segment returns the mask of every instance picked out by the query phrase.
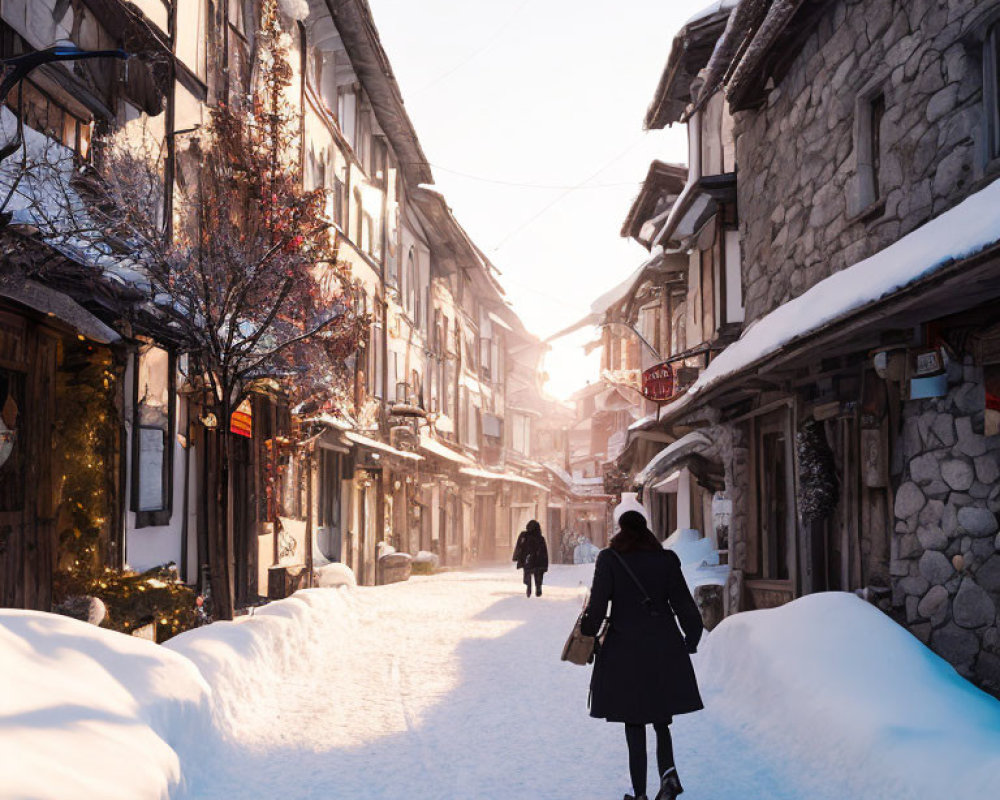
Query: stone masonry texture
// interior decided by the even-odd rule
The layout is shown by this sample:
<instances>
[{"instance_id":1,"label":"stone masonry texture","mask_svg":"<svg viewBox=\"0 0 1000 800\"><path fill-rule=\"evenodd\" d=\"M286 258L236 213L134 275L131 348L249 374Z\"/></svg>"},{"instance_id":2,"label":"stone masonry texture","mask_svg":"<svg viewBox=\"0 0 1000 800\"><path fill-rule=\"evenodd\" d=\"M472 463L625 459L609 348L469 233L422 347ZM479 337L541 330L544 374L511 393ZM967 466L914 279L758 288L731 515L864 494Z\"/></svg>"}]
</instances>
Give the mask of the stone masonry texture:
<instances>
[{"instance_id":1,"label":"stone masonry texture","mask_svg":"<svg viewBox=\"0 0 1000 800\"><path fill-rule=\"evenodd\" d=\"M739 112L736 121L739 202L743 248L747 321L757 319L834 273L873 254L960 201L1000 171L1000 165L982 162L983 117L981 47L974 42L986 14L997 9L994 0L842 0L831 3L779 85L770 92L763 108ZM855 141L856 109L875 85L885 94L885 114L882 126L881 198L885 209L866 217L857 213L858 152Z\"/></svg>"},{"instance_id":2,"label":"stone masonry texture","mask_svg":"<svg viewBox=\"0 0 1000 800\"><path fill-rule=\"evenodd\" d=\"M996 479L1000 469L1000 436L982 436L982 411L969 414L963 398L981 388L981 372L968 360L963 369L953 370L947 397L909 402L904 405L904 429L913 433L899 437L904 462L894 508L898 530L916 529L916 536L897 533L892 542L893 603L897 617L963 674L995 694L1000 694L1000 673L997 668L1000 651L1000 555L997 514L1000 510L1000 491L996 491ZM992 485L973 493L977 475L989 479ZM940 433L958 429L959 437ZM948 480L948 473L961 476L961 480ZM930 463L940 464L940 470L932 469Z\"/></svg>"}]
</instances>

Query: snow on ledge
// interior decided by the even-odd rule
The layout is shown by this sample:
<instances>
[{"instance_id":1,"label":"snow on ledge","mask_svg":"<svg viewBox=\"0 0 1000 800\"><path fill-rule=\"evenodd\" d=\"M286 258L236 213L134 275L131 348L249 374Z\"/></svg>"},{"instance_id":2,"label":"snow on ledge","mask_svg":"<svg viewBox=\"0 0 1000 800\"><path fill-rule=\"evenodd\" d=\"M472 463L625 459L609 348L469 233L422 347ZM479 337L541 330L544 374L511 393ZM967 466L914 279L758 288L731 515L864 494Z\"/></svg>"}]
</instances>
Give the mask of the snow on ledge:
<instances>
[{"instance_id":1,"label":"snow on ledge","mask_svg":"<svg viewBox=\"0 0 1000 800\"><path fill-rule=\"evenodd\" d=\"M721 352L701 374L685 395L661 409L661 418L685 408L700 394L734 373L739 372L802 337L815 332L834 321L933 273L948 263L972 256L1000 240L1000 179L873 255L822 280L801 295L785 303L747 327L739 339Z\"/></svg>"},{"instance_id":2,"label":"snow on ledge","mask_svg":"<svg viewBox=\"0 0 1000 800\"><path fill-rule=\"evenodd\" d=\"M709 707L736 728L751 732L764 748L781 753L788 764L809 765L796 771L815 784L815 796L829 796L829 786L837 786L841 797L927 799L996 797L1000 764L1000 703L959 676L952 667L877 609L849 593L831 592L807 596L776 609L745 612L727 618L709 635L694 663ZM813 796L806 786L802 796Z\"/></svg>"}]
</instances>

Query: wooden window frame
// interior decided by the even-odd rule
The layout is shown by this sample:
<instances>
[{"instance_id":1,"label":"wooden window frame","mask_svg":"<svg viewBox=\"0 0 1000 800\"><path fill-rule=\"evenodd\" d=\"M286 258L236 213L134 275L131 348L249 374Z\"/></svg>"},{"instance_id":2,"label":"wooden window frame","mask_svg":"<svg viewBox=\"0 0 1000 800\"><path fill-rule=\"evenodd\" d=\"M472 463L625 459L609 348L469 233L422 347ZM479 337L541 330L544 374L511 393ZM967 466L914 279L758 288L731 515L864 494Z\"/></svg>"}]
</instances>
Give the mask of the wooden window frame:
<instances>
[{"instance_id":1,"label":"wooden window frame","mask_svg":"<svg viewBox=\"0 0 1000 800\"><path fill-rule=\"evenodd\" d=\"M879 175L883 161L881 127L891 103L887 76L880 75L862 87L856 95L854 141L857 162L853 194L849 205L851 221L868 221L881 217L885 209L885 198L888 187L882 185Z\"/></svg>"}]
</instances>

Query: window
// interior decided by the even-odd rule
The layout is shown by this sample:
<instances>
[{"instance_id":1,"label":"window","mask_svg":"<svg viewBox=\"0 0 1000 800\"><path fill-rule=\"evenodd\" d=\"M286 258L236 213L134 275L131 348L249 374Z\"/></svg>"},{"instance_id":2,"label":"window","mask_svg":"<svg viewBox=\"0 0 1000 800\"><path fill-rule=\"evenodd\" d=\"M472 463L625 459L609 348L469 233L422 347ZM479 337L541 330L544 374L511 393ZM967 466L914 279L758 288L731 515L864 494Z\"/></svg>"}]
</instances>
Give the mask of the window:
<instances>
[{"instance_id":1,"label":"window","mask_svg":"<svg viewBox=\"0 0 1000 800\"><path fill-rule=\"evenodd\" d=\"M363 249L364 215L362 198L360 190L355 188L354 195L356 210L354 242L359 248Z\"/></svg>"},{"instance_id":2,"label":"window","mask_svg":"<svg viewBox=\"0 0 1000 800\"><path fill-rule=\"evenodd\" d=\"M480 346L479 351L480 366L483 377L487 380L491 380L492 369L493 343L491 339L486 337L480 337L479 342Z\"/></svg>"},{"instance_id":3,"label":"window","mask_svg":"<svg viewBox=\"0 0 1000 800\"><path fill-rule=\"evenodd\" d=\"M337 112L337 117L343 134L352 148L357 148L357 123L358 89L353 85L338 87Z\"/></svg>"},{"instance_id":4,"label":"window","mask_svg":"<svg viewBox=\"0 0 1000 800\"><path fill-rule=\"evenodd\" d=\"M175 366L173 354L149 344L141 346L134 362L134 408L132 438L132 485L131 508L136 514L136 528L168 524L171 517L175 388Z\"/></svg>"},{"instance_id":5,"label":"window","mask_svg":"<svg viewBox=\"0 0 1000 800\"><path fill-rule=\"evenodd\" d=\"M69 103L60 101L48 93L38 84L30 80L23 80L22 85L22 112L25 125L59 142L85 160L89 155L92 127L90 115L82 109L72 110ZM0 56L8 57L33 51L25 40L6 24L0 23ZM18 106L18 92L16 86L5 99L6 105L16 113Z\"/></svg>"},{"instance_id":6,"label":"window","mask_svg":"<svg viewBox=\"0 0 1000 800\"><path fill-rule=\"evenodd\" d=\"M208 17L208 0L177 0L177 19L176 52L179 59L189 70L204 82L207 78L207 44L209 19Z\"/></svg>"},{"instance_id":7,"label":"window","mask_svg":"<svg viewBox=\"0 0 1000 800\"><path fill-rule=\"evenodd\" d=\"M882 174L881 175L882 159L881 127L885 114L885 93L879 93L870 101L869 136L871 143L871 176L873 197L879 198L883 195Z\"/></svg>"},{"instance_id":8,"label":"window","mask_svg":"<svg viewBox=\"0 0 1000 800\"><path fill-rule=\"evenodd\" d=\"M986 150L988 161L1000 157L1000 21L989 28L984 44L984 73L983 84L984 114L986 125Z\"/></svg>"},{"instance_id":9,"label":"window","mask_svg":"<svg viewBox=\"0 0 1000 800\"><path fill-rule=\"evenodd\" d=\"M371 165L372 141L372 129L370 112L365 110L360 113L358 120L358 131L357 138L354 148L358 159L369 176L372 175Z\"/></svg>"},{"instance_id":10,"label":"window","mask_svg":"<svg viewBox=\"0 0 1000 800\"><path fill-rule=\"evenodd\" d=\"M419 324L418 296L419 296L417 285L418 275L415 250L411 248L408 254L406 267L404 275L404 290L403 299L406 310L415 321Z\"/></svg>"},{"instance_id":11,"label":"window","mask_svg":"<svg viewBox=\"0 0 1000 800\"><path fill-rule=\"evenodd\" d=\"M405 388L401 396L398 390L399 364L399 354L391 349L387 354L387 375L386 400L390 402L405 402L406 398Z\"/></svg>"},{"instance_id":12,"label":"window","mask_svg":"<svg viewBox=\"0 0 1000 800\"><path fill-rule=\"evenodd\" d=\"M467 410L466 415L466 424L464 427L464 442L466 446L478 449L479 443L479 409L469 394L469 393L463 390L466 397Z\"/></svg>"},{"instance_id":13,"label":"window","mask_svg":"<svg viewBox=\"0 0 1000 800\"><path fill-rule=\"evenodd\" d=\"M465 331L464 343L465 349L466 366L474 372L478 370L479 362L479 338L477 332L468 327Z\"/></svg>"},{"instance_id":14,"label":"window","mask_svg":"<svg viewBox=\"0 0 1000 800\"><path fill-rule=\"evenodd\" d=\"M331 220L343 231L346 224L345 201L347 195L345 183L335 170L333 177L333 184L328 197L328 213Z\"/></svg>"},{"instance_id":15,"label":"window","mask_svg":"<svg viewBox=\"0 0 1000 800\"><path fill-rule=\"evenodd\" d=\"M884 89L884 80L880 79L871 83L860 92L856 101L855 124L855 147L857 155L857 168L855 192L852 202L852 216L874 217L880 215L886 187L884 183L884 160L882 128L887 108L887 98Z\"/></svg>"},{"instance_id":16,"label":"window","mask_svg":"<svg viewBox=\"0 0 1000 800\"><path fill-rule=\"evenodd\" d=\"M530 456L530 419L526 416L522 414L513 414L511 420L511 428L512 434L511 445L514 450L523 455Z\"/></svg>"},{"instance_id":17,"label":"window","mask_svg":"<svg viewBox=\"0 0 1000 800\"><path fill-rule=\"evenodd\" d=\"M339 531L341 523L341 505L342 483L345 478L344 458L340 453L324 448L319 448L319 497L317 519L318 526L333 531ZM339 537L326 536L326 540L331 545L324 554L329 558L334 557L334 552L339 550ZM339 558L339 552L335 554Z\"/></svg>"},{"instance_id":18,"label":"window","mask_svg":"<svg viewBox=\"0 0 1000 800\"><path fill-rule=\"evenodd\" d=\"M363 251L377 259L381 257L380 248L376 239L374 221L371 215L365 210L362 215L363 220L360 245Z\"/></svg>"},{"instance_id":19,"label":"window","mask_svg":"<svg viewBox=\"0 0 1000 800\"><path fill-rule=\"evenodd\" d=\"M385 189L387 184L387 175L388 155L387 146L384 138L380 136L372 136L370 174L372 182L381 188Z\"/></svg>"},{"instance_id":20,"label":"window","mask_svg":"<svg viewBox=\"0 0 1000 800\"><path fill-rule=\"evenodd\" d=\"M369 393L378 398L383 398L382 367L384 334L381 325L374 325L370 339L368 387Z\"/></svg>"}]
</instances>

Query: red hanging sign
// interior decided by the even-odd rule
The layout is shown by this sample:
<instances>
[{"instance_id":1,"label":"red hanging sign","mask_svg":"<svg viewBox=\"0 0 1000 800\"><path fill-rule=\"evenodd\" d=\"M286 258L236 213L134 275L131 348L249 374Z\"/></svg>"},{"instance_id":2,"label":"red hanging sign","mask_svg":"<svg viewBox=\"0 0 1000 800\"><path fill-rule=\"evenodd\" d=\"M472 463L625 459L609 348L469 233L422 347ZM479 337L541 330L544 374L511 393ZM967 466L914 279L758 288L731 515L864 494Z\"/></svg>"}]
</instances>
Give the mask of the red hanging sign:
<instances>
[{"instance_id":1,"label":"red hanging sign","mask_svg":"<svg viewBox=\"0 0 1000 800\"><path fill-rule=\"evenodd\" d=\"M232 413L230 423L230 431L235 434L248 438L252 438L252 407L249 399L245 399L236 410Z\"/></svg>"},{"instance_id":2,"label":"red hanging sign","mask_svg":"<svg viewBox=\"0 0 1000 800\"><path fill-rule=\"evenodd\" d=\"M674 375L672 366L668 363L661 363L645 370L642 375L642 393L644 397L652 401L661 402L668 400L674 395Z\"/></svg>"}]
</instances>

